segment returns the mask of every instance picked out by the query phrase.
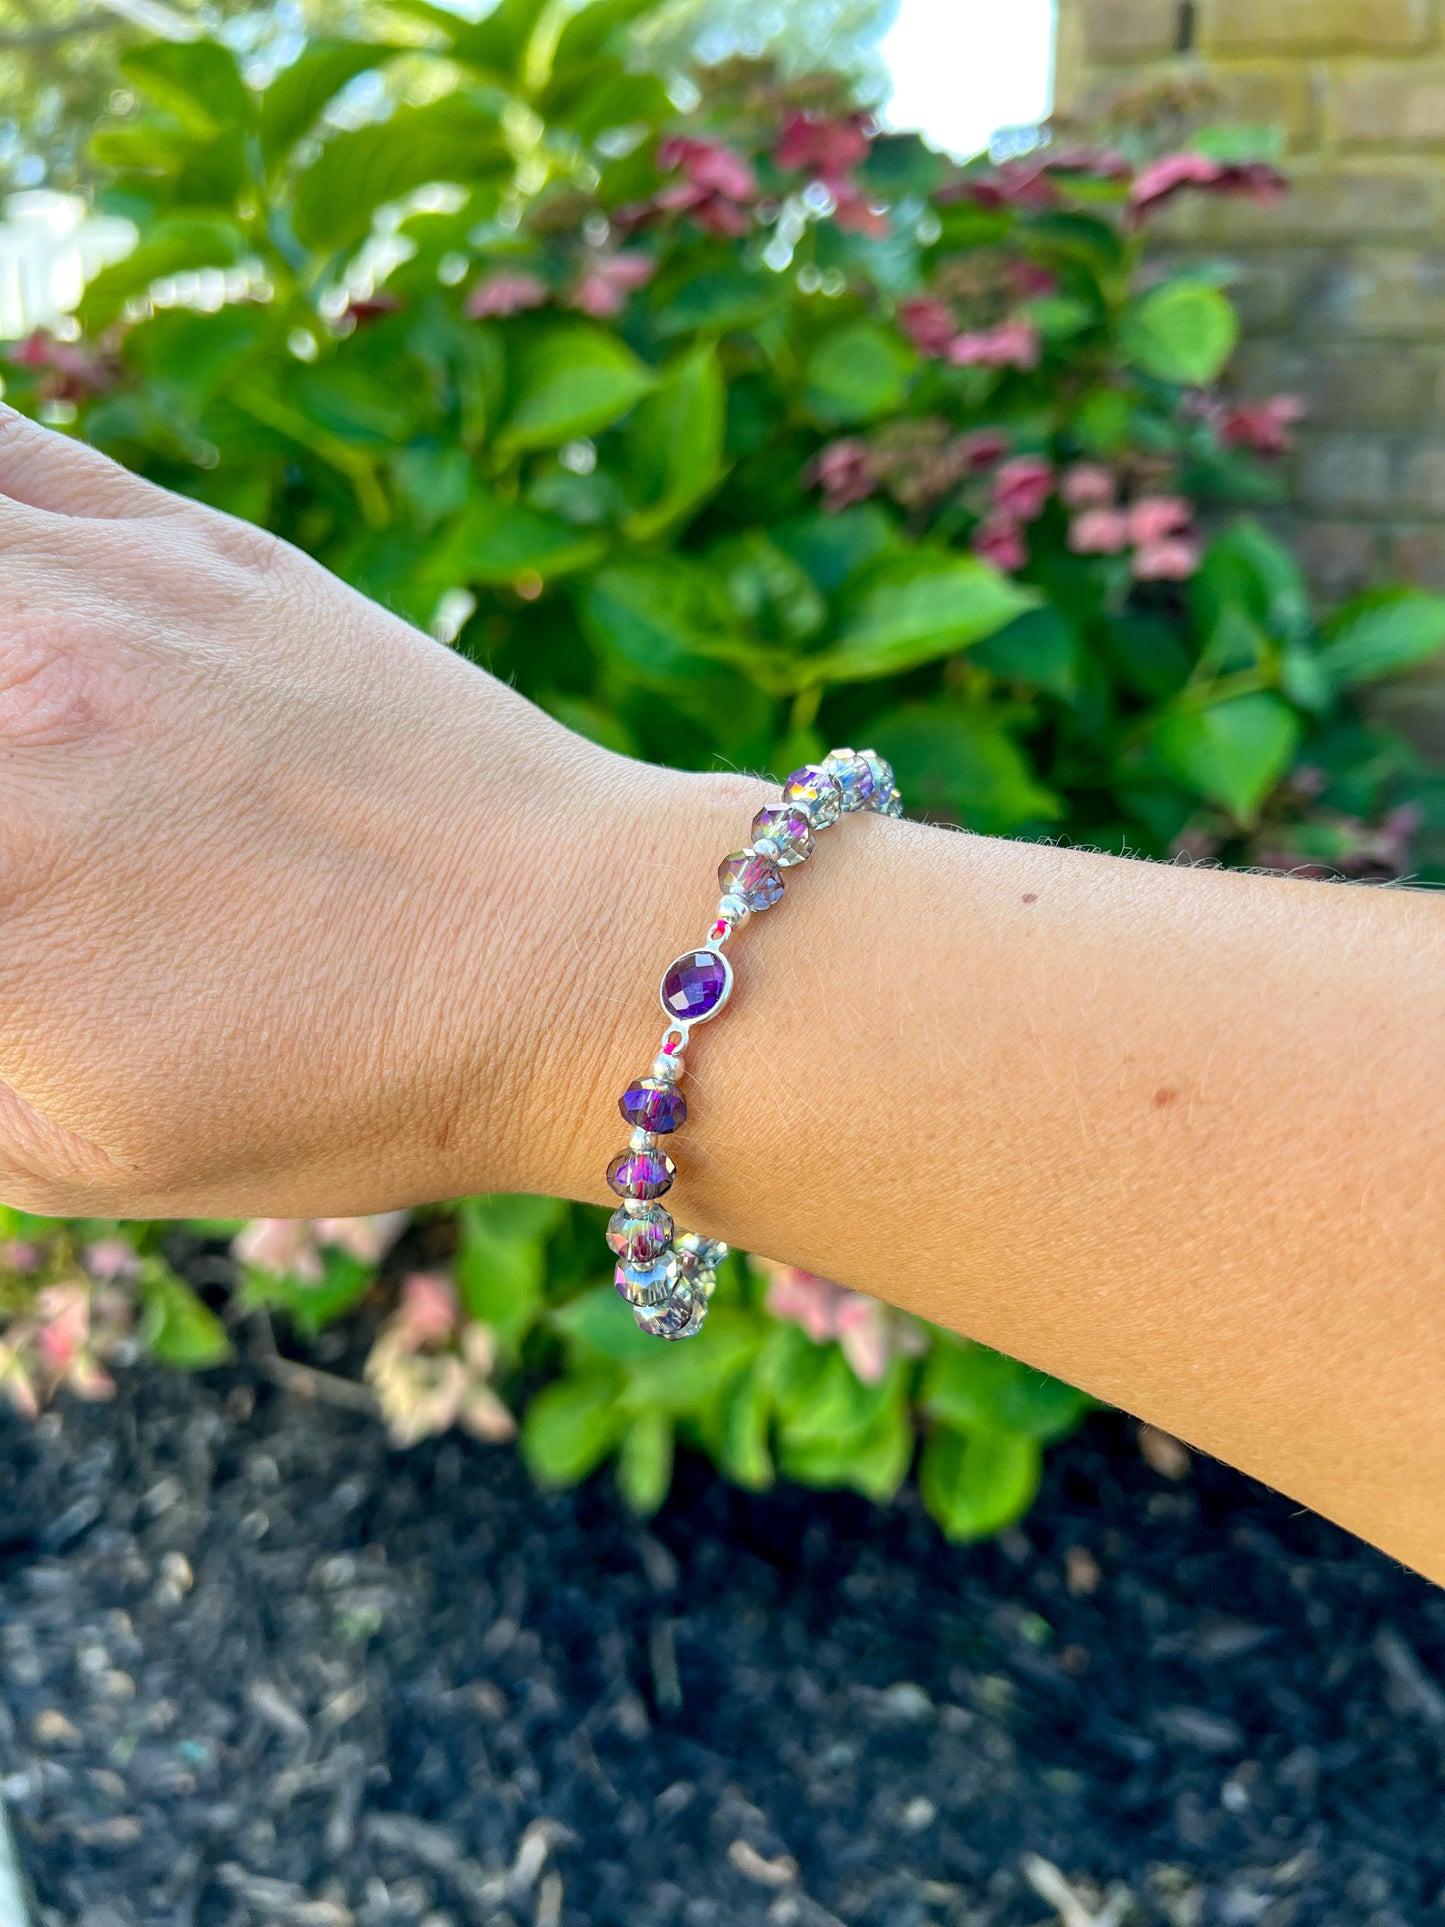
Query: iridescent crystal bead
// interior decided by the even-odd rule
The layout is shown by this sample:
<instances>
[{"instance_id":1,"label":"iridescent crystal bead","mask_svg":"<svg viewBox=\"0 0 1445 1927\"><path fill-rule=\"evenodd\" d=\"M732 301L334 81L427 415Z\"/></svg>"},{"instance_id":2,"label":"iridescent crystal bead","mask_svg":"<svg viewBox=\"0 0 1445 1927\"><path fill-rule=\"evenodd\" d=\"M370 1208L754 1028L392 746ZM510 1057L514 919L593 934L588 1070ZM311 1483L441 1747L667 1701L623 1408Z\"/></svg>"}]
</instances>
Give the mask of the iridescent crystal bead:
<instances>
[{"instance_id":1,"label":"iridescent crystal bead","mask_svg":"<svg viewBox=\"0 0 1445 1927\"><path fill-rule=\"evenodd\" d=\"M615 1158L608 1167L607 1182L616 1194L625 1198L652 1200L664 1194L672 1185L675 1175L675 1166L670 1158L663 1153L654 1150L636 1152L628 1151Z\"/></svg>"},{"instance_id":2,"label":"iridescent crystal bead","mask_svg":"<svg viewBox=\"0 0 1445 1927\"><path fill-rule=\"evenodd\" d=\"M885 809L888 798L894 787L894 772L891 765L872 748L860 752L861 757L868 765L873 778L873 787L868 803L874 811L881 812Z\"/></svg>"},{"instance_id":3,"label":"iridescent crystal bead","mask_svg":"<svg viewBox=\"0 0 1445 1927\"><path fill-rule=\"evenodd\" d=\"M661 1002L667 1014L685 1024L699 1022L714 1014L724 1004L731 987L731 967L718 951L703 949L686 953L674 961L665 974L661 988Z\"/></svg>"},{"instance_id":4,"label":"iridescent crystal bead","mask_svg":"<svg viewBox=\"0 0 1445 1927\"><path fill-rule=\"evenodd\" d=\"M673 1219L661 1205L643 1202L630 1209L625 1206L614 1212L607 1227L607 1241L613 1253L629 1264L646 1266L656 1262L671 1244L674 1230Z\"/></svg>"},{"instance_id":5,"label":"iridescent crystal bead","mask_svg":"<svg viewBox=\"0 0 1445 1927\"><path fill-rule=\"evenodd\" d=\"M773 861L782 869L802 863L812 854L814 840L810 820L801 808L783 806L762 809L753 819L752 830L755 845L762 840L768 840L774 847Z\"/></svg>"},{"instance_id":6,"label":"iridescent crystal bead","mask_svg":"<svg viewBox=\"0 0 1445 1927\"><path fill-rule=\"evenodd\" d=\"M873 793L874 783L873 772L866 758L850 748L838 748L829 753L822 766L834 779L840 790L842 811L849 813L865 808Z\"/></svg>"},{"instance_id":7,"label":"iridescent crystal bead","mask_svg":"<svg viewBox=\"0 0 1445 1927\"><path fill-rule=\"evenodd\" d=\"M674 1085L653 1076L633 1083L619 1098L619 1109L624 1119L635 1128L646 1132L667 1135L680 1127L687 1117L687 1103L682 1093Z\"/></svg>"},{"instance_id":8,"label":"iridescent crystal bead","mask_svg":"<svg viewBox=\"0 0 1445 1927\"><path fill-rule=\"evenodd\" d=\"M621 1260L615 1268L614 1279L616 1290L633 1307L660 1307L676 1293L681 1284L679 1261L674 1253L668 1250L650 1264L640 1265Z\"/></svg>"},{"instance_id":9,"label":"iridescent crystal bead","mask_svg":"<svg viewBox=\"0 0 1445 1927\"><path fill-rule=\"evenodd\" d=\"M831 773L821 766L809 765L790 773L783 788L783 803L801 808L815 830L828 827L837 821L842 809L842 794Z\"/></svg>"},{"instance_id":10,"label":"iridescent crystal bead","mask_svg":"<svg viewBox=\"0 0 1445 1927\"><path fill-rule=\"evenodd\" d=\"M904 802L900 791L896 787L891 790L885 803L882 808L881 813L890 818L901 818L904 814Z\"/></svg>"},{"instance_id":11,"label":"iridescent crystal bead","mask_svg":"<svg viewBox=\"0 0 1445 1927\"><path fill-rule=\"evenodd\" d=\"M706 1313L706 1299L685 1281L680 1281L666 1300L652 1307L636 1309L635 1314L638 1326L650 1335L673 1339L694 1335Z\"/></svg>"},{"instance_id":12,"label":"iridescent crystal bead","mask_svg":"<svg viewBox=\"0 0 1445 1927\"><path fill-rule=\"evenodd\" d=\"M687 1232L675 1239L674 1248L679 1261L682 1276L707 1296L711 1296L716 1284L716 1267L727 1257L729 1248L725 1243L709 1239L700 1234Z\"/></svg>"},{"instance_id":13,"label":"iridescent crystal bead","mask_svg":"<svg viewBox=\"0 0 1445 1927\"><path fill-rule=\"evenodd\" d=\"M777 864L772 858L745 851L727 856L718 868L719 880L725 892L736 896L753 912L761 911L776 903L783 894L784 884Z\"/></svg>"}]
</instances>

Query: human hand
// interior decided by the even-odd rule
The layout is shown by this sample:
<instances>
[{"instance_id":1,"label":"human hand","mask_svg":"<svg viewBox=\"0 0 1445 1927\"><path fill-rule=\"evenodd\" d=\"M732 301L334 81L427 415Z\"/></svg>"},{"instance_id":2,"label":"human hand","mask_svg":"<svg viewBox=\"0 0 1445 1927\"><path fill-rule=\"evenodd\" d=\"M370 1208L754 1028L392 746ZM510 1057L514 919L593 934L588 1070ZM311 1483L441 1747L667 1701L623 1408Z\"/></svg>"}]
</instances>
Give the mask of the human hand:
<instances>
[{"instance_id":1,"label":"human hand","mask_svg":"<svg viewBox=\"0 0 1445 1927\"><path fill-rule=\"evenodd\" d=\"M340 1213L531 1180L516 1158L551 1047L546 992L597 897L605 861L625 894L630 826L665 777L585 744L501 684L350 590L301 554L263 532L141 482L93 451L0 410L0 776L6 800L0 879L0 1198L41 1212L162 1217L217 1212Z\"/></svg>"}]
</instances>

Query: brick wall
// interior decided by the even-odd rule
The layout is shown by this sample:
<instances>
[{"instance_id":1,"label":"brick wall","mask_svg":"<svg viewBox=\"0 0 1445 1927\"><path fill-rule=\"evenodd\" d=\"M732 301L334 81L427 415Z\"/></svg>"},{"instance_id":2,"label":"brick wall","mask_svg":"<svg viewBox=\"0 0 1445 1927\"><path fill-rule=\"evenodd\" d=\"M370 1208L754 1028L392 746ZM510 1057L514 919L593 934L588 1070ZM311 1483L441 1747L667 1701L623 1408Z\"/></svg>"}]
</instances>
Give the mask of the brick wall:
<instances>
[{"instance_id":1,"label":"brick wall","mask_svg":"<svg viewBox=\"0 0 1445 1927\"><path fill-rule=\"evenodd\" d=\"M1325 598L1373 581L1402 578L1445 589L1445 0L1058 0L1057 106L1083 119L1151 76L1206 75L1215 93L1206 118L1278 124L1287 131L1293 193L1277 207L1199 198L1176 204L1157 226L1162 247L1230 259L1247 334L1237 364L1237 385L1249 394L1298 392L1311 407L1294 460L1293 505L1285 526ZM1434 677L1405 696L1418 734L1445 755L1445 677Z\"/></svg>"}]
</instances>

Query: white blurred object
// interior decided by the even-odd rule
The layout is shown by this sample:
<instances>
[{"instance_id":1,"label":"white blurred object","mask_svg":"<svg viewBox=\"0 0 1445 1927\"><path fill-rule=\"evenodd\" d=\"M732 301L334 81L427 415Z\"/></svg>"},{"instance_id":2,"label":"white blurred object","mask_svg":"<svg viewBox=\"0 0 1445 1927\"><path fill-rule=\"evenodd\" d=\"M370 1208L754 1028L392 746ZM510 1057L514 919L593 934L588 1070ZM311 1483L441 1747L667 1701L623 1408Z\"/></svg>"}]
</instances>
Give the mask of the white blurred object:
<instances>
[{"instance_id":1,"label":"white blurred object","mask_svg":"<svg viewBox=\"0 0 1445 1927\"><path fill-rule=\"evenodd\" d=\"M1016 138L1003 143L1015 152L1027 144L1021 134L1046 119L1051 107L1053 76L1054 0L937 0L903 0L895 22L878 49L892 79L892 93L880 116L885 126L897 131L918 130L931 145L966 159L990 147L1001 130Z\"/></svg>"},{"instance_id":2,"label":"white blurred object","mask_svg":"<svg viewBox=\"0 0 1445 1927\"><path fill-rule=\"evenodd\" d=\"M119 217L92 214L81 197L41 188L10 195L5 202L5 218L0 223L0 339L15 340L38 328L50 327L76 307L86 282L106 266L126 256L136 244L137 230L131 222Z\"/></svg>"}]
</instances>

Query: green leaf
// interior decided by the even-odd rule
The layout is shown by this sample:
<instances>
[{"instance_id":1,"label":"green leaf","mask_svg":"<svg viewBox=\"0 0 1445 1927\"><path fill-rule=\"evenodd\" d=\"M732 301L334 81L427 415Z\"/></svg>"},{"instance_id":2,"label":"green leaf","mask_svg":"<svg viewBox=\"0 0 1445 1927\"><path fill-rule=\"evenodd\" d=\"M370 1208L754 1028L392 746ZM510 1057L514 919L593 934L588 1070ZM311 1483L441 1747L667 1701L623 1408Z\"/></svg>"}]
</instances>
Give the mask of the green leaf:
<instances>
[{"instance_id":1,"label":"green leaf","mask_svg":"<svg viewBox=\"0 0 1445 1927\"><path fill-rule=\"evenodd\" d=\"M1133 301L1123 316L1120 339L1124 353L1146 373L1167 382L1202 387L1217 378L1230 358L1238 337L1238 321L1230 301L1217 290L1194 281L1173 281L1156 288Z\"/></svg>"},{"instance_id":2,"label":"green leaf","mask_svg":"<svg viewBox=\"0 0 1445 1927\"><path fill-rule=\"evenodd\" d=\"M283 1312L303 1337L311 1338L354 1308L367 1295L377 1277L377 1268L334 1246L322 1249L322 1278L318 1281L281 1277L256 1268L245 1269L239 1296L243 1308L265 1307Z\"/></svg>"},{"instance_id":3,"label":"green leaf","mask_svg":"<svg viewBox=\"0 0 1445 1927\"><path fill-rule=\"evenodd\" d=\"M460 1301L470 1316L490 1326L506 1344L518 1346L541 1310L545 1275L545 1253L541 1242L495 1236L469 1207L463 1206L459 1213L460 1241L455 1264L455 1275Z\"/></svg>"},{"instance_id":4,"label":"green leaf","mask_svg":"<svg viewBox=\"0 0 1445 1927\"><path fill-rule=\"evenodd\" d=\"M178 119L187 132L204 140L214 140L221 132L249 125L255 102L229 49L210 39L176 40L152 39L122 54L119 64L122 74Z\"/></svg>"},{"instance_id":5,"label":"green leaf","mask_svg":"<svg viewBox=\"0 0 1445 1927\"><path fill-rule=\"evenodd\" d=\"M965 710L919 704L891 712L876 724L871 734L880 751L893 765L901 788L913 811L945 815L985 834L1008 835L1030 823L1054 821L1065 813L1061 799L1038 782L1023 752L995 713L985 710Z\"/></svg>"},{"instance_id":6,"label":"green leaf","mask_svg":"<svg viewBox=\"0 0 1445 1927\"><path fill-rule=\"evenodd\" d=\"M719 1468L732 1482L750 1490L764 1490L772 1484L774 1477L773 1461L769 1445L769 1400L762 1374L754 1370L742 1376L726 1405L718 1453Z\"/></svg>"},{"instance_id":7,"label":"green leaf","mask_svg":"<svg viewBox=\"0 0 1445 1927\"><path fill-rule=\"evenodd\" d=\"M616 1382L610 1375L565 1376L544 1387L527 1406L519 1433L522 1453L534 1477L545 1486L564 1487L578 1483L595 1470L620 1442L624 1427L616 1402Z\"/></svg>"},{"instance_id":8,"label":"green leaf","mask_svg":"<svg viewBox=\"0 0 1445 1927\"><path fill-rule=\"evenodd\" d=\"M267 307L238 303L225 306L210 315L179 308L160 310L126 331L124 351L127 361L150 381L183 397L188 407L198 407L224 386L246 360L272 340L275 322Z\"/></svg>"},{"instance_id":9,"label":"green leaf","mask_svg":"<svg viewBox=\"0 0 1445 1927\"><path fill-rule=\"evenodd\" d=\"M433 182L469 183L501 174L510 161L493 109L460 93L422 105L399 107L387 121L333 134L297 181L291 223L302 246L330 253L353 244L366 236L376 209Z\"/></svg>"},{"instance_id":10,"label":"green leaf","mask_svg":"<svg viewBox=\"0 0 1445 1927\"><path fill-rule=\"evenodd\" d=\"M831 598L854 576L882 559L896 544L895 530L886 512L876 503L865 503L832 515L819 509L779 525L772 532L773 540L807 572L824 596Z\"/></svg>"},{"instance_id":11,"label":"green leaf","mask_svg":"<svg viewBox=\"0 0 1445 1927\"><path fill-rule=\"evenodd\" d=\"M266 167L273 168L314 125L325 108L352 79L389 61L399 49L379 43L326 39L311 42L295 62L278 73L264 92L260 107L260 139Z\"/></svg>"},{"instance_id":12,"label":"green leaf","mask_svg":"<svg viewBox=\"0 0 1445 1927\"><path fill-rule=\"evenodd\" d=\"M972 647L971 659L1002 680L1030 685L1069 702L1078 692L1083 647L1076 629L1057 608L1047 605L1029 611Z\"/></svg>"},{"instance_id":13,"label":"green leaf","mask_svg":"<svg viewBox=\"0 0 1445 1927\"><path fill-rule=\"evenodd\" d=\"M782 297L773 279L736 271L716 271L690 275L672 293L655 319L656 331L662 339L693 332L720 334L746 329L756 325L779 307Z\"/></svg>"},{"instance_id":14,"label":"green leaf","mask_svg":"<svg viewBox=\"0 0 1445 1927\"><path fill-rule=\"evenodd\" d=\"M1191 608L1206 639L1210 638L1231 609L1240 608L1276 641L1298 643L1311 629L1310 599L1303 574L1293 557L1253 519L1240 519L1213 539L1188 589Z\"/></svg>"},{"instance_id":15,"label":"green leaf","mask_svg":"<svg viewBox=\"0 0 1445 1927\"><path fill-rule=\"evenodd\" d=\"M732 627L719 585L707 571L679 556L665 561L639 556L605 566L581 586L580 611L583 627L597 646L651 686L676 689L709 674L717 661L736 657L743 646Z\"/></svg>"},{"instance_id":16,"label":"green leaf","mask_svg":"<svg viewBox=\"0 0 1445 1927\"><path fill-rule=\"evenodd\" d=\"M622 525L630 540L648 542L688 517L715 489L722 475L726 392L715 348L706 342L692 349L663 371L658 387L637 406L625 434L625 460L630 494L638 506Z\"/></svg>"},{"instance_id":17,"label":"green leaf","mask_svg":"<svg viewBox=\"0 0 1445 1927\"><path fill-rule=\"evenodd\" d=\"M1376 591L1346 604L1329 623L1320 659L1325 675L1339 689L1415 668L1433 657L1445 642L1445 597L1411 589Z\"/></svg>"},{"instance_id":18,"label":"green leaf","mask_svg":"<svg viewBox=\"0 0 1445 1927\"><path fill-rule=\"evenodd\" d=\"M649 1411L640 1414L631 1421L623 1437L618 1459L617 1477L623 1498L631 1511L644 1518L655 1513L666 1497L672 1478L674 1438L672 1421L663 1412Z\"/></svg>"},{"instance_id":19,"label":"green leaf","mask_svg":"<svg viewBox=\"0 0 1445 1927\"><path fill-rule=\"evenodd\" d=\"M492 1237L512 1241L544 1241L558 1229L566 1216L567 1206L564 1200L530 1193L517 1194L491 1193L465 1199L455 1208Z\"/></svg>"},{"instance_id":20,"label":"green leaf","mask_svg":"<svg viewBox=\"0 0 1445 1927\"><path fill-rule=\"evenodd\" d=\"M1090 1403L1086 1395L1063 1382L980 1344L937 1334L925 1369L921 1395L922 1407L929 1415L963 1432L979 1428L1022 1433L1043 1443L1059 1439L1072 1430Z\"/></svg>"},{"instance_id":21,"label":"green leaf","mask_svg":"<svg viewBox=\"0 0 1445 1927\"><path fill-rule=\"evenodd\" d=\"M156 1257L145 1261L140 1283L144 1309L140 1332L143 1344L162 1362L186 1369L202 1369L224 1363L232 1354L231 1344L220 1321L181 1278Z\"/></svg>"},{"instance_id":22,"label":"green leaf","mask_svg":"<svg viewBox=\"0 0 1445 1927\"><path fill-rule=\"evenodd\" d=\"M742 623L769 642L793 647L812 638L823 628L827 615L826 603L806 571L759 529L726 539L709 553L709 560L723 582L731 608Z\"/></svg>"},{"instance_id":23,"label":"green leaf","mask_svg":"<svg viewBox=\"0 0 1445 1927\"><path fill-rule=\"evenodd\" d=\"M881 564L852 603L836 647L814 659L819 678L831 681L857 681L898 674L962 649L991 634L1041 602L1037 592L1018 585L984 563L970 558L921 551Z\"/></svg>"},{"instance_id":24,"label":"green leaf","mask_svg":"<svg viewBox=\"0 0 1445 1927\"><path fill-rule=\"evenodd\" d=\"M581 322L548 327L527 337L516 356L511 383L510 404L499 439L499 452L506 454L553 446L595 433L622 417L657 386L657 377L619 338L598 327Z\"/></svg>"},{"instance_id":25,"label":"green leaf","mask_svg":"<svg viewBox=\"0 0 1445 1927\"><path fill-rule=\"evenodd\" d=\"M1253 823L1263 800L1291 765L1302 734L1301 721L1291 707L1276 695L1260 692L1230 698L1207 707L1179 705L1164 714L1155 724L1151 739L1156 753L1167 770L1199 795L1228 809L1241 824Z\"/></svg>"},{"instance_id":26,"label":"green leaf","mask_svg":"<svg viewBox=\"0 0 1445 1927\"><path fill-rule=\"evenodd\" d=\"M761 1342L761 1329L754 1319L723 1309L714 1310L698 1340L671 1345L654 1342L651 1354L630 1364L620 1404L629 1413L655 1408L677 1415L698 1412L717 1399L755 1355Z\"/></svg>"},{"instance_id":27,"label":"green leaf","mask_svg":"<svg viewBox=\"0 0 1445 1927\"><path fill-rule=\"evenodd\" d=\"M583 4L571 13L559 36L552 64L553 74L560 74L573 65L592 59L629 25L657 5L657 0L583 0Z\"/></svg>"},{"instance_id":28,"label":"green leaf","mask_svg":"<svg viewBox=\"0 0 1445 1927\"><path fill-rule=\"evenodd\" d=\"M949 1540L963 1542L998 1533L1024 1514L1036 1492L1042 1468L1038 1441L1016 1433L978 1430L965 1434L941 1427L928 1440L921 1459L919 1481L924 1503Z\"/></svg>"},{"instance_id":29,"label":"green leaf","mask_svg":"<svg viewBox=\"0 0 1445 1927\"><path fill-rule=\"evenodd\" d=\"M510 584L529 572L546 579L595 566L606 550L605 540L556 517L489 497L475 497L439 548L430 572L449 583Z\"/></svg>"},{"instance_id":30,"label":"green leaf","mask_svg":"<svg viewBox=\"0 0 1445 1927\"><path fill-rule=\"evenodd\" d=\"M897 411L903 402L916 359L897 335L871 322L858 321L834 330L817 342L804 367L804 403L813 419L826 427L866 421Z\"/></svg>"},{"instance_id":31,"label":"green leaf","mask_svg":"<svg viewBox=\"0 0 1445 1927\"><path fill-rule=\"evenodd\" d=\"M819 1434L803 1439L790 1430L780 1436L778 1457L780 1470L789 1478L816 1487L842 1487L858 1491L878 1504L891 1500L906 1475L912 1456L915 1434L901 1398L882 1405L865 1429L841 1439Z\"/></svg>"},{"instance_id":32,"label":"green leaf","mask_svg":"<svg viewBox=\"0 0 1445 1927\"><path fill-rule=\"evenodd\" d=\"M102 270L87 286L77 313L88 332L99 333L119 317L127 302L145 294L156 281L188 270L236 264L244 249L240 233L230 221L200 216L175 215L157 223L130 255Z\"/></svg>"},{"instance_id":33,"label":"green leaf","mask_svg":"<svg viewBox=\"0 0 1445 1927\"><path fill-rule=\"evenodd\" d=\"M652 1357L660 1341L641 1330L611 1284L602 1284L574 1298L551 1314L550 1323L576 1345L621 1363L644 1361Z\"/></svg>"}]
</instances>

